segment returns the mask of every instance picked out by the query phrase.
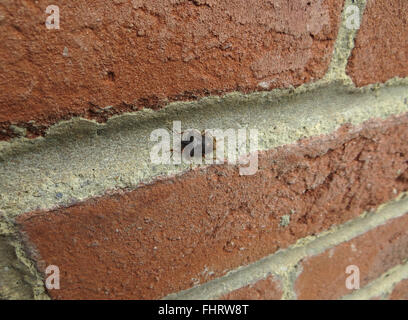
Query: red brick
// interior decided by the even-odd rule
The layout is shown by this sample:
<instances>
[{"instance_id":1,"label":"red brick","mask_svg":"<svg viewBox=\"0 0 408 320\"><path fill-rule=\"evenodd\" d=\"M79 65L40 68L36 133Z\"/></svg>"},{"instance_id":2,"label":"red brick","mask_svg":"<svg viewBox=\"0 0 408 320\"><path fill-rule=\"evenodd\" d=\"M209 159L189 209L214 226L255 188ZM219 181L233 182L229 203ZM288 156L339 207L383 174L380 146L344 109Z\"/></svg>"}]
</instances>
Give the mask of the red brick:
<instances>
[{"instance_id":1,"label":"red brick","mask_svg":"<svg viewBox=\"0 0 408 320\"><path fill-rule=\"evenodd\" d=\"M352 240L327 250L323 253L312 257L306 258L301 264L302 271L296 281L295 288L298 299L337 299L352 292L346 286L346 278L351 275L346 273L346 268L351 265L358 266L360 273L360 289L380 276L389 269L403 262L408 256L408 213L404 216L390 221L384 225L376 228Z\"/></svg>"},{"instance_id":2,"label":"red brick","mask_svg":"<svg viewBox=\"0 0 408 320\"><path fill-rule=\"evenodd\" d=\"M220 276L242 265L246 265L293 243L300 238L321 232L332 226L349 220L367 210L390 200L399 193L408 189L408 143L407 115L385 121L372 121L359 131L346 126L333 135L311 139L259 154L259 172L252 176L239 176L238 169L230 166L215 166L154 183L129 192L122 192L53 211L29 213L19 217L22 231L30 238L27 245L40 270L51 264L59 266L62 271L61 290L49 292L55 299L80 298L159 298ZM284 215L290 215L290 224L285 227L280 224Z\"/></svg>"},{"instance_id":3,"label":"red brick","mask_svg":"<svg viewBox=\"0 0 408 320\"><path fill-rule=\"evenodd\" d=\"M391 300L408 300L408 280L403 280L395 286L389 298Z\"/></svg>"},{"instance_id":4,"label":"red brick","mask_svg":"<svg viewBox=\"0 0 408 320\"><path fill-rule=\"evenodd\" d=\"M279 0L269 1L247 0L160 0L88 1L84 0L70 1L55 0L50 3L60 6L61 30L47 30L45 26L47 1L6 0L0 4L0 67L0 139L13 135L8 126L12 123L28 128L29 136L42 135L48 125L73 116L80 116L104 121L113 114L139 110L145 107L158 109L170 101L195 99L202 96L237 91L247 92L261 90L260 83L269 82L271 88L295 86L323 77L329 65L338 29L343 0ZM66 47L68 55L62 56Z\"/></svg>"},{"instance_id":5,"label":"red brick","mask_svg":"<svg viewBox=\"0 0 408 320\"><path fill-rule=\"evenodd\" d=\"M361 27L356 38L355 47L349 60L347 72L358 87L379 82L382 83L394 77L408 77L408 1L404 0L368 0L366 10L363 17Z\"/></svg>"},{"instance_id":6,"label":"red brick","mask_svg":"<svg viewBox=\"0 0 408 320\"><path fill-rule=\"evenodd\" d=\"M221 299L230 300L278 300L282 298L283 291L282 290L280 280L273 276L271 276L265 279L260 280L254 284L243 287L223 296Z\"/></svg>"}]
</instances>

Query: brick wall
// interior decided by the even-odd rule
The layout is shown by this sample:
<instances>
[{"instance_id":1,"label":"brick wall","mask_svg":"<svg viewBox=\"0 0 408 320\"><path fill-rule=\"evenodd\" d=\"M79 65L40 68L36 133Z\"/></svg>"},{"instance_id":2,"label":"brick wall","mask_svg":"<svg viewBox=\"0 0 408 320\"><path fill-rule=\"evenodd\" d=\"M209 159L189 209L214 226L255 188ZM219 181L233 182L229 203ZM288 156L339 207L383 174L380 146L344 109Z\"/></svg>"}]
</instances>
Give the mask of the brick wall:
<instances>
[{"instance_id":1,"label":"brick wall","mask_svg":"<svg viewBox=\"0 0 408 320\"><path fill-rule=\"evenodd\" d=\"M19 0L0 2L0 298L14 299L405 299L408 292L408 197L408 3L403 0L271 0L236 0L162 1L146 0L50 2L43 0L33 3ZM186 161L189 138L179 136L194 132L199 138L207 128L232 133L226 140L223 154L218 135L207 136L195 151L197 164ZM215 143L202 154L196 154L209 142ZM246 173L241 169L254 164L256 169ZM241 141L239 132L247 134Z\"/></svg>"}]
</instances>

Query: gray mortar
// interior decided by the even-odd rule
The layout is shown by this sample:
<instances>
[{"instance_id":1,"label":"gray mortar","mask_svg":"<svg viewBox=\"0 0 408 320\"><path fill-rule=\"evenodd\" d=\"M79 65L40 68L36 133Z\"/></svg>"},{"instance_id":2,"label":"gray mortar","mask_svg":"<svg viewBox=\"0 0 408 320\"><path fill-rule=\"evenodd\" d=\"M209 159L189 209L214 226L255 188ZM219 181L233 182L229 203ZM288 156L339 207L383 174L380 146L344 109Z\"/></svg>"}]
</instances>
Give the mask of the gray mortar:
<instances>
[{"instance_id":1,"label":"gray mortar","mask_svg":"<svg viewBox=\"0 0 408 320\"><path fill-rule=\"evenodd\" d=\"M326 80L330 81L333 79L337 79L341 80L350 85L354 85L351 79L346 73L346 69L348 61L354 47L354 40L359 30L349 29L347 28L345 22L347 18L344 8L342 15L342 19L343 23L341 24L335 46L332 60L328 71L325 77ZM350 0L346 0L344 7L345 8L350 5L355 5L359 7L360 11L360 24L361 24L363 16L364 11L366 6L366 0L358 0L354 1Z\"/></svg>"},{"instance_id":2,"label":"gray mortar","mask_svg":"<svg viewBox=\"0 0 408 320\"><path fill-rule=\"evenodd\" d=\"M28 270L25 267L18 259L15 253L14 247L7 243L4 237L0 237L0 299L14 300L17 299L33 299L33 292L30 284L25 281L24 274L29 274Z\"/></svg>"},{"instance_id":3,"label":"gray mortar","mask_svg":"<svg viewBox=\"0 0 408 320\"><path fill-rule=\"evenodd\" d=\"M393 85L385 85L375 88L354 89L337 83L301 93L293 92L287 96L270 93L258 93L246 96L236 93L223 97L210 97L197 102L175 104L164 110L156 112L146 112L118 116L103 124L81 119L60 123L50 129L46 137L33 140L23 139L0 143L0 210L12 217L24 212L40 209L46 209L69 205L88 198L103 195L106 191L124 188L133 189L144 183L149 183L160 177L179 174L189 169L189 165L153 165L150 160L150 151L154 143L149 141L150 133L157 128L166 128L170 131L172 127L172 121L181 120L184 129L195 128L199 130L215 128L225 129L254 128L259 129L259 150L268 150L279 146L295 143L298 139L332 133L347 122L357 126L372 118L384 119L392 115L398 115L408 112L408 105L404 102L408 95L406 80Z\"/></svg>"},{"instance_id":4,"label":"gray mortar","mask_svg":"<svg viewBox=\"0 0 408 320\"><path fill-rule=\"evenodd\" d=\"M294 143L301 138L330 133L346 123L358 125L372 118L383 118L408 112L408 79L393 79L382 85L374 85L356 89L345 72L348 58L354 45L355 30L349 30L344 26L345 14L335 46L333 59L325 77L317 82L303 85L295 89L276 90L245 95L234 92L223 97L208 97L195 102L171 103L163 110L156 112L148 110L113 117L105 125L83 119L74 119L58 123L49 129L46 136L31 140L21 137L8 142L0 142L0 232L8 246L13 246L20 267L19 274L32 286L34 299L47 298L39 275L30 259L26 257L23 245L18 240L13 218L21 213L38 209L49 209L68 205L103 194L110 190L133 189L144 183L151 183L156 179L182 173L189 170L189 166L153 166L150 161L149 152L152 144L149 140L150 132L158 128L171 128L173 120L181 120L184 128L208 129L213 128L257 128L260 133L259 150L265 150L288 144ZM14 261L13 253L5 249L0 254L5 261ZM290 273L280 272L286 284L292 277ZM254 270L253 281L265 274ZM357 0L357 5L363 10L367 1ZM14 127L18 134L24 137L24 130ZM21 297L25 297L25 289L21 286ZM351 0L346 0L345 6L352 4ZM3 275L4 269L0 269L0 279ZM16 290L8 286L5 290Z\"/></svg>"},{"instance_id":5,"label":"gray mortar","mask_svg":"<svg viewBox=\"0 0 408 320\"><path fill-rule=\"evenodd\" d=\"M285 215L281 217L280 226L283 227L287 227L290 223L290 215Z\"/></svg>"},{"instance_id":6,"label":"gray mortar","mask_svg":"<svg viewBox=\"0 0 408 320\"><path fill-rule=\"evenodd\" d=\"M50 297L46 294L42 277L37 270L33 261L26 256L26 251L12 220L0 213L0 299L27 299L46 300Z\"/></svg>"}]
</instances>

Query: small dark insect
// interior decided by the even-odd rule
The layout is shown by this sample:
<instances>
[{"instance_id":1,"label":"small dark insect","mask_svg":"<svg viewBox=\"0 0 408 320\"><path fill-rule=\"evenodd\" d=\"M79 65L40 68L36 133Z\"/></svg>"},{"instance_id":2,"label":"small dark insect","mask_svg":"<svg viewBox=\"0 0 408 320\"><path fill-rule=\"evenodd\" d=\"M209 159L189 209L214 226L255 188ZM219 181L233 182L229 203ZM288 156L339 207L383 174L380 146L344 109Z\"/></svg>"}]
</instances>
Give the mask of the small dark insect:
<instances>
[{"instance_id":1,"label":"small dark insect","mask_svg":"<svg viewBox=\"0 0 408 320\"><path fill-rule=\"evenodd\" d=\"M191 144L195 142L193 141L200 135L201 137L201 141L197 143L199 143L198 148L199 148L201 152L196 156L200 156L204 157L205 155L215 151L215 139L208 132L206 135L205 131L200 132L202 133L195 132L191 132L191 135L189 140L182 140L181 143L181 151L183 152L186 147ZM190 152L190 157L194 157L195 155L196 148L192 148ZM185 132L180 133L183 135L184 133ZM199 140L198 137L197 140Z\"/></svg>"}]
</instances>

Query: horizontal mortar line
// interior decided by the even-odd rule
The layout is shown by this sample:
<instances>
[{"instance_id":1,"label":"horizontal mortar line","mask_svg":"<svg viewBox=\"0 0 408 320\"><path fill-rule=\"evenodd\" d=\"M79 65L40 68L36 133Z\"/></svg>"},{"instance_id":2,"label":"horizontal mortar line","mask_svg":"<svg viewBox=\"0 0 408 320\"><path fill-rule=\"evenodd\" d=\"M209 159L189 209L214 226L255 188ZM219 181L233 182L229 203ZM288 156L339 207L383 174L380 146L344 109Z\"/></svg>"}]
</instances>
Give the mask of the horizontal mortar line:
<instances>
[{"instance_id":1,"label":"horizontal mortar line","mask_svg":"<svg viewBox=\"0 0 408 320\"><path fill-rule=\"evenodd\" d=\"M33 149L33 147L37 146L51 145L56 139L59 140L74 138L81 135L93 135L99 130L122 130L123 120L127 123L134 125L149 121L159 121L168 116L172 116L179 113L194 112L206 105L211 105L219 103L226 103L228 107L234 109L230 101L247 102L263 101L261 102L273 104L277 101L300 98L310 95L311 92L332 88L337 85L340 91L346 92L349 94L363 94L374 93L378 91L392 87L405 87L408 91L408 77L403 78L397 77L392 78L383 83L377 83L371 84L361 87L356 87L354 83L350 83L348 75L345 77L334 78L330 75L331 71L328 71L328 78L323 78L314 82L305 83L298 87L282 88L278 88L266 91L257 91L249 93L243 93L238 91L226 93L222 95L213 95L202 97L197 100L191 100L171 102L162 109L155 111L149 108L138 111L121 113L110 117L104 122L98 122L98 120L81 117L73 117L67 120L61 120L48 127L47 132L44 136L40 136L33 138L17 137L4 141L0 141L0 161L9 154L18 153ZM239 106L235 111L240 112ZM16 124L14 127L20 128ZM229 112L235 112L230 109Z\"/></svg>"},{"instance_id":2,"label":"horizontal mortar line","mask_svg":"<svg viewBox=\"0 0 408 320\"><path fill-rule=\"evenodd\" d=\"M277 97L275 93L268 93L248 95L232 94L225 98L213 97L193 103L181 103L177 107L149 113L149 117L138 114L130 114L119 116L104 125L98 125L93 122L79 119L65 122L55 127L49 136L31 141L24 139L8 143L0 143L0 210L11 216L34 210L44 210L70 205L90 198L104 195L107 191L122 189L132 190L144 183L151 183L158 179L179 174L189 170L189 165L152 165L150 158L150 149L155 144L148 139L152 131L159 128L167 128L171 133L173 121L182 121L182 128L194 128L200 130L210 128L228 129L255 128L259 131L259 150L269 150L280 146L293 144L300 139L330 134L345 124L359 125L373 118L384 119L394 115L400 115L408 112L408 80L396 80L378 88L356 90L348 86L341 86L337 83L298 94ZM64 136L67 131L71 132L72 136Z\"/></svg>"},{"instance_id":3,"label":"horizontal mortar line","mask_svg":"<svg viewBox=\"0 0 408 320\"><path fill-rule=\"evenodd\" d=\"M397 199L381 206L375 212L364 213L359 217L339 226L330 229L324 232L319 235L298 240L296 244L262 259L256 262L232 271L222 277L192 288L168 295L163 299L168 300L175 300L216 299L228 293L267 278L271 274L281 277L288 275L301 260L307 257L319 254L333 247L357 237L391 220L402 216L408 213L408 193L402 193Z\"/></svg>"},{"instance_id":4,"label":"horizontal mortar line","mask_svg":"<svg viewBox=\"0 0 408 320\"><path fill-rule=\"evenodd\" d=\"M373 298L380 297L387 294L391 294L392 291L397 283L408 279L408 263L394 267L384 273L378 278L374 280L364 287L350 294L343 297L342 300L368 300Z\"/></svg>"}]
</instances>

